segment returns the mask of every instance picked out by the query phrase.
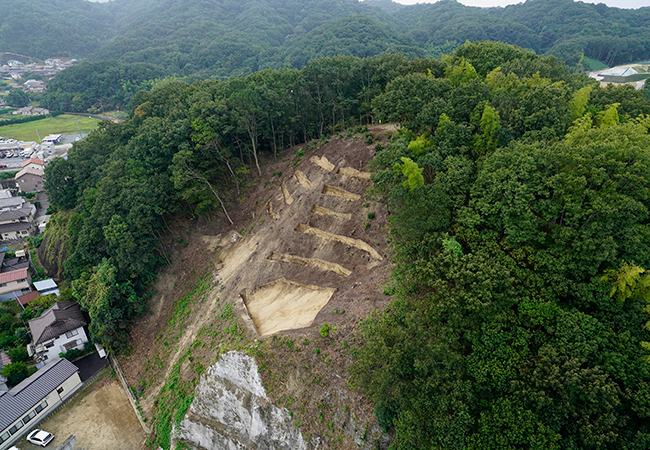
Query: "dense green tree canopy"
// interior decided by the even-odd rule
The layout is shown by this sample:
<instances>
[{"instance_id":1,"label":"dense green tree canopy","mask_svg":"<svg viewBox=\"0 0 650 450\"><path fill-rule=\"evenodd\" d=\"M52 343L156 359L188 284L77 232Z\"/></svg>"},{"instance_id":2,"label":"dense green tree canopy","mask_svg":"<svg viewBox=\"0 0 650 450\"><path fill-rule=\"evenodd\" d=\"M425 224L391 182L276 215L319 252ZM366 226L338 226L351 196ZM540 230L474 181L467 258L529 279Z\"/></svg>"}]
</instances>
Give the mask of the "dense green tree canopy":
<instances>
[{"instance_id":1,"label":"dense green tree canopy","mask_svg":"<svg viewBox=\"0 0 650 450\"><path fill-rule=\"evenodd\" d=\"M529 50L509 50L503 62L527 54L536 53L553 55L573 67L582 65L585 56L612 65L647 59L650 49L650 12L645 8L634 10L620 9L569 0L538 0L502 8L478 8L465 6L453 0L407 6L385 1L327 0L119 0L103 3L94 3L82 0L59 1L55 0L5 0L0 17L0 50L42 58L56 56L89 57L95 60L118 60L124 63L145 63L157 65L161 70L183 76L224 78L243 75L262 69L287 67L302 68L312 59L323 56L352 55L360 57L399 52L412 57L430 54L450 53L463 42L490 40L510 43ZM486 67L475 67L483 75L495 67L493 58L485 58ZM46 26L25 27L36 14ZM459 56L471 60L473 49L467 48ZM523 70L527 63L521 60L519 70Z\"/></svg>"},{"instance_id":2,"label":"dense green tree canopy","mask_svg":"<svg viewBox=\"0 0 650 450\"><path fill-rule=\"evenodd\" d=\"M406 75L391 82L373 104L379 117L391 117L390 102L402 107L395 118L406 126L373 161L375 194L389 202L392 240L396 252L394 281L399 296L387 310L363 322L363 342L352 370L353 381L376 403L375 413L384 427L395 431L394 449L643 449L650 441L648 386L648 282L643 270L650 265L650 170L650 121L646 116L619 115L617 103L603 99L624 99L639 111L649 105L631 90L603 89L583 78L564 74L562 81L552 81L560 72L553 65L532 75L502 72L503 65L541 60L523 51L492 43L466 44L451 58L447 76L456 78L442 98L453 98L468 85L485 88L483 99L468 115L453 111L461 106L453 102L435 121L420 112L428 106L398 103L399 82L407 89L413 84ZM423 171L424 184L411 190L403 164L406 158ZM479 68L479 78L467 77L466 62Z\"/></svg>"},{"instance_id":3,"label":"dense green tree canopy","mask_svg":"<svg viewBox=\"0 0 650 450\"><path fill-rule=\"evenodd\" d=\"M28 105L30 100L28 94L23 91L19 89L11 89L7 95L6 95L4 100L6 101L7 105L20 108Z\"/></svg>"}]
</instances>

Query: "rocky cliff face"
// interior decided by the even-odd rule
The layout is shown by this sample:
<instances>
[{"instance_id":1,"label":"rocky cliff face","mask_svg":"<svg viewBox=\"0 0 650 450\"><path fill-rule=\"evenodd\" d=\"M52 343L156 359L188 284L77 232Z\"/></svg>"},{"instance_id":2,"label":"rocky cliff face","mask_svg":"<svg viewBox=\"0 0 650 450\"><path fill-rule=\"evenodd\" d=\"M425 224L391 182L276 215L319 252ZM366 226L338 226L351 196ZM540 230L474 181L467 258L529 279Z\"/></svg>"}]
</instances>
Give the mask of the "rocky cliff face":
<instances>
[{"instance_id":1,"label":"rocky cliff face","mask_svg":"<svg viewBox=\"0 0 650 450\"><path fill-rule=\"evenodd\" d=\"M220 449L295 450L309 450L314 447L304 440L301 434L296 428L288 410L274 406L267 397L254 359L246 354L235 352L230 352L221 356L218 362L209 368L197 387L194 400L188 412L174 433L174 447L180 442L193 449L202 450Z\"/></svg>"}]
</instances>

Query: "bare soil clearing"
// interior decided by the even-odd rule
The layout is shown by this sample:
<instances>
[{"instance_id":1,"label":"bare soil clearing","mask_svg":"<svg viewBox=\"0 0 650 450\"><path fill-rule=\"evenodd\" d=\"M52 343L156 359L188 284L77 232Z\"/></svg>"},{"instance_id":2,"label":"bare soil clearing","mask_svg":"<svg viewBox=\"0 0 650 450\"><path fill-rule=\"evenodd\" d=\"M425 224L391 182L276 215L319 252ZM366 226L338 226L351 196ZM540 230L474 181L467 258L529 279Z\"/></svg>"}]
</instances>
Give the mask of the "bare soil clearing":
<instances>
[{"instance_id":1,"label":"bare soil clearing","mask_svg":"<svg viewBox=\"0 0 650 450\"><path fill-rule=\"evenodd\" d=\"M314 267L324 270L331 271L347 278L352 272L349 270L338 264L315 258L305 258L294 255L272 252L267 259L274 261L279 261L291 263L300 264L307 266Z\"/></svg>"},{"instance_id":2,"label":"bare soil clearing","mask_svg":"<svg viewBox=\"0 0 650 450\"><path fill-rule=\"evenodd\" d=\"M365 172L357 170L351 167L344 167L339 169L338 173L348 176L363 179L367 179L368 181L371 177L371 173L369 172Z\"/></svg>"},{"instance_id":3,"label":"bare soil clearing","mask_svg":"<svg viewBox=\"0 0 650 450\"><path fill-rule=\"evenodd\" d=\"M341 213L324 208L317 205L314 205L312 209L312 213L323 216L330 216L345 220L350 220L353 216L349 213Z\"/></svg>"},{"instance_id":4,"label":"bare soil clearing","mask_svg":"<svg viewBox=\"0 0 650 450\"><path fill-rule=\"evenodd\" d=\"M312 162L320 167L325 170L329 172L333 171L335 167L325 156L319 158L318 156L313 156L311 159Z\"/></svg>"},{"instance_id":5,"label":"bare soil clearing","mask_svg":"<svg viewBox=\"0 0 650 450\"><path fill-rule=\"evenodd\" d=\"M284 201L287 205L291 205L294 201L290 193L289 192L287 187L285 183L284 182L281 186L281 190L283 195Z\"/></svg>"},{"instance_id":6,"label":"bare soil clearing","mask_svg":"<svg viewBox=\"0 0 650 450\"><path fill-rule=\"evenodd\" d=\"M348 246L354 247L367 252L375 259L380 260L384 259L377 251L364 241L330 233L325 231L302 224L300 224L296 227L296 231L306 234L320 237L327 240L331 240L339 242Z\"/></svg>"},{"instance_id":7,"label":"bare soil clearing","mask_svg":"<svg viewBox=\"0 0 650 450\"><path fill-rule=\"evenodd\" d=\"M342 198L347 200L356 201L361 200L361 195L350 192L344 189L343 189L327 185L323 187L322 194Z\"/></svg>"},{"instance_id":8,"label":"bare soil clearing","mask_svg":"<svg viewBox=\"0 0 650 450\"><path fill-rule=\"evenodd\" d=\"M318 312L325 306L335 291L335 288L326 288L294 282L282 278L275 281L242 293L242 298L260 336L267 336L286 329L303 328L311 325Z\"/></svg>"},{"instance_id":9,"label":"bare soil clearing","mask_svg":"<svg viewBox=\"0 0 650 450\"><path fill-rule=\"evenodd\" d=\"M122 388L116 380L104 375L99 380L88 387L50 418L38 427L55 434L55 440L49 447L55 447L60 444L71 434L75 434L77 438L76 447L86 450L103 450L126 449L135 450L143 448L146 437L130 404ZM25 450L35 450L39 447L24 441L18 444L19 448Z\"/></svg>"},{"instance_id":10,"label":"bare soil clearing","mask_svg":"<svg viewBox=\"0 0 650 450\"><path fill-rule=\"evenodd\" d=\"M312 184L303 172L299 170L296 170L294 175L299 183L303 186L308 189L312 189Z\"/></svg>"}]
</instances>

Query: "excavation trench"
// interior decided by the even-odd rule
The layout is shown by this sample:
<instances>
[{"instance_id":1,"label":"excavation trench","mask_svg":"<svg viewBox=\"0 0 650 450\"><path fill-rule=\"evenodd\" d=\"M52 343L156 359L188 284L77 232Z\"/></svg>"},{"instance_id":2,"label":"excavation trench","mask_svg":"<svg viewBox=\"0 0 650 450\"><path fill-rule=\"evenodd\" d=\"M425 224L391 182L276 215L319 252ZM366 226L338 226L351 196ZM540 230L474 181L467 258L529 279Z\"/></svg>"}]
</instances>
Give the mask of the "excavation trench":
<instances>
[{"instance_id":1,"label":"excavation trench","mask_svg":"<svg viewBox=\"0 0 650 450\"><path fill-rule=\"evenodd\" d=\"M269 199L267 206L268 211L270 216L275 220L277 220L281 217L276 213L274 212L272 204L272 199Z\"/></svg>"},{"instance_id":2,"label":"excavation trench","mask_svg":"<svg viewBox=\"0 0 650 450\"><path fill-rule=\"evenodd\" d=\"M313 267L325 271L330 271L342 276L347 277L352 273L350 270L338 264L314 258L304 258L299 256L287 254L272 252L267 259L274 261L279 261L303 265Z\"/></svg>"},{"instance_id":3,"label":"excavation trench","mask_svg":"<svg viewBox=\"0 0 650 450\"><path fill-rule=\"evenodd\" d=\"M335 167L324 155L321 159L317 156L315 155L311 157L310 161L325 170L329 172L333 171Z\"/></svg>"},{"instance_id":4,"label":"excavation trench","mask_svg":"<svg viewBox=\"0 0 650 450\"><path fill-rule=\"evenodd\" d=\"M338 173L348 176L363 179L369 180L371 178L371 174L370 172L366 172L360 171L351 167L346 167L339 169Z\"/></svg>"},{"instance_id":5,"label":"excavation trench","mask_svg":"<svg viewBox=\"0 0 650 450\"><path fill-rule=\"evenodd\" d=\"M298 170L296 170L294 174L294 175L299 183L300 184L304 187L308 189L312 189L312 185L308 178L307 177L302 171Z\"/></svg>"},{"instance_id":6,"label":"excavation trench","mask_svg":"<svg viewBox=\"0 0 650 450\"><path fill-rule=\"evenodd\" d=\"M351 220L352 215L348 213L342 213L338 212L316 205L314 205L311 211L314 214L325 216L331 216L346 220Z\"/></svg>"},{"instance_id":7,"label":"excavation trench","mask_svg":"<svg viewBox=\"0 0 650 450\"><path fill-rule=\"evenodd\" d=\"M337 235L315 228L303 224L299 224L296 228L295 231L306 234L318 236L324 239L336 241L359 249L368 252L372 258L379 260L383 260L382 256L370 245L362 240L350 238L345 236Z\"/></svg>"},{"instance_id":8,"label":"excavation trench","mask_svg":"<svg viewBox=\"0 0 650 450\"><path fill-rule=\"evenodd\" d=\"M282 183L281 188L282 193L284 198L284 200L287 205L291 205L293 202L294 201L291 195L288 190L288 189L284 183Z\"/></svg>"},{"instance_id":9,"label":"excavation trench","mask_svg":"<svg viewBox=\"0 0 650 450\"><path fill-rule=\"evenodd\" d=\"M323 194L336 197L342 198L353 201L358 201L361 197L360 195L347 191L343 189L327 185L325 185L322 191Z\"/></svg>"}]
</instances>

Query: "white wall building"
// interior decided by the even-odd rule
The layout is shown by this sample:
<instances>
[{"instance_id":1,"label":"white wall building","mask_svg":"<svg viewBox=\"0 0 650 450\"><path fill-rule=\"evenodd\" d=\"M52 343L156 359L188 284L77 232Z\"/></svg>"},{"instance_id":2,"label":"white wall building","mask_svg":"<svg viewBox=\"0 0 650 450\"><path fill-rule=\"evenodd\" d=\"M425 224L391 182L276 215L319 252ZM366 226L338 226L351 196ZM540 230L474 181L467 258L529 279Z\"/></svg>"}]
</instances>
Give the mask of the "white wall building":
<instances>
[{"instance_id":1,"label":"white wall building","mask_svg":"<svg viewBox=\"0 0 650 450\"><path fill-rule=\"evenodd\" d=\"M0 391L0 450L6 450L32 429L36 427L47 414L58 406L82 386L78 368L73 364L65 359L59 359L46 365L40 370L8 391L4 392Z\"/></svg>"},{"instance_id":2,"label":"white wall building","mask_svg":"<svg viewBox=\"0 0 650 450\"><path fill-rule=\"evenodd\" d=\"M29 325L34 341L34 358L36 362L47 362L60 358L59 354L74 349L83 349L84 345L89 340L84 328L88 323L78 304L74 302L59 302L48 309L38 318L29 321Z\"/></svg>"},{"instance_id":3,"label":"white wall building","mask_svg":"<svg viewBox=\"0 0 650 450\"><path fill-rule=\"evenodd\" d=\"M56 283L53 279L48 279L41 281L33 282L34 288L43 296L51 294L55 294L57 297L61 294Z\"/></svg>"}]
</instances>

